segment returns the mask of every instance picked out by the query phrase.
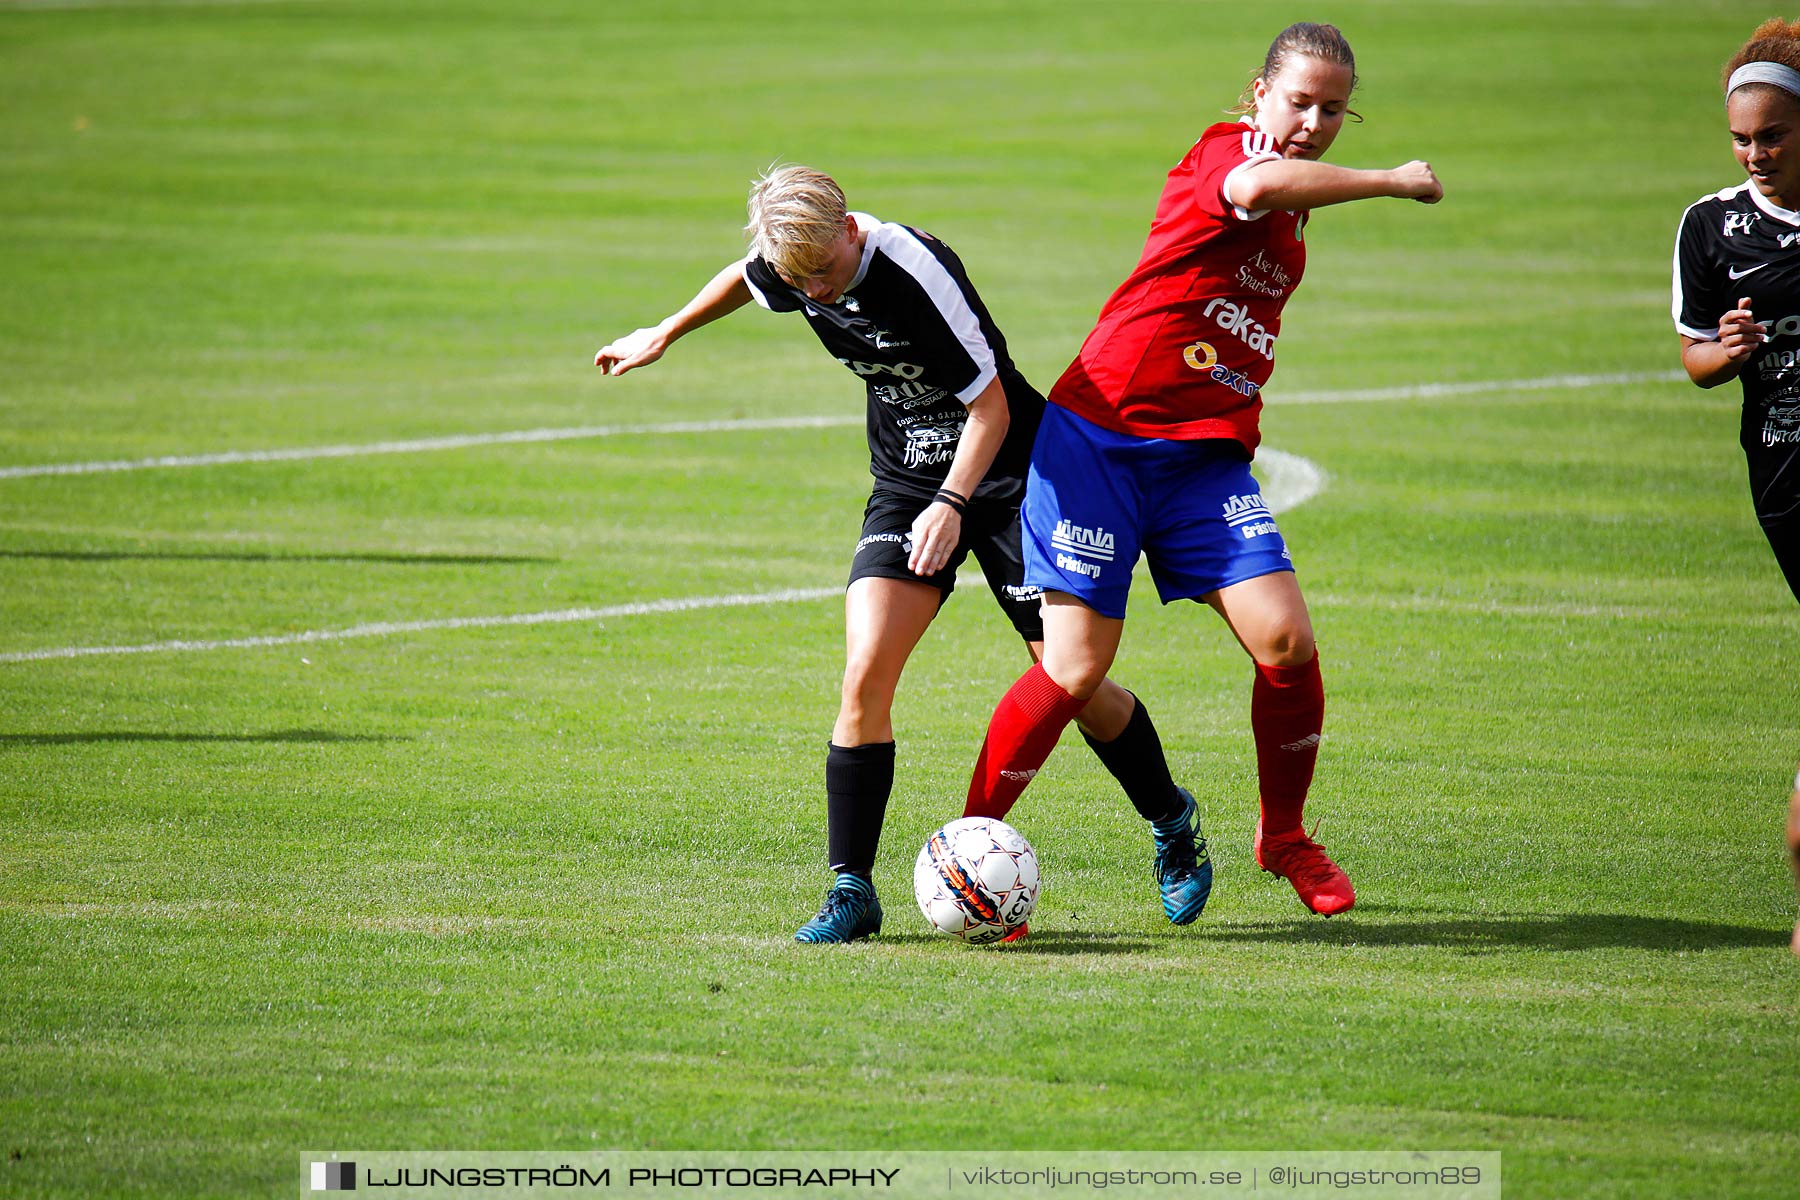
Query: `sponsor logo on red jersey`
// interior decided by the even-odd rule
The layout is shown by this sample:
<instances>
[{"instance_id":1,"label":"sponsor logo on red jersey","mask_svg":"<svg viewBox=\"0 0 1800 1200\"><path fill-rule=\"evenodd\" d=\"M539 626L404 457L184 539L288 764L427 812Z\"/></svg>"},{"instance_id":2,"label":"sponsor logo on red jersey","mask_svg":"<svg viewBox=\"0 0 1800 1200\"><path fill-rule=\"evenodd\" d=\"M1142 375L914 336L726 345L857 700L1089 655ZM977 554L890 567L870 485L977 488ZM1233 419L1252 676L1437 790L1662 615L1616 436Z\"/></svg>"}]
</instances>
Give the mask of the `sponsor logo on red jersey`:
<instances>
[{"instance_id":1,"label":"sponsor logo on red jersey","mask_svg":"<svg viewBox=\"0 0 1800 1200\"><path fill-rule=\"evenodd\" d=\"M1293 287L1293 280L1289 273L1278 264L1270 260L1263 250L1258 250L1252 258L1239 267L1236 278L1239 284L1250 291L1277 298L1283 297Z\"/></svg>"},{"instance_id":2,"label":"sponsor logo on red jersey","mask_svg":"<svg viewBox=\"0 0 1800 1200\"><path fill-rule=\"evenodd\" d=\"M1273 360L1276 335L1253 319L1248 301L1241 304L1221 297L1213 297L1203 310L1204 316L1213 317L1219 327L1239 340L1267 360Z\"/></svg>"},{"instance_id":3,"label":"sponsor logo on red jersey","mask_svg":"<svg viewBox=\"0 0 1800 1200\"><path fill-rule=\"evenodd\" d=\"M1216 349L1210 343L1199 341L1185 347L1183 353L1184 360L1190 368L1207 373L1211 379L1247 397L1256 396L1260 386L1240 372L1219 363Z\"/></svg>"}]
</instances>

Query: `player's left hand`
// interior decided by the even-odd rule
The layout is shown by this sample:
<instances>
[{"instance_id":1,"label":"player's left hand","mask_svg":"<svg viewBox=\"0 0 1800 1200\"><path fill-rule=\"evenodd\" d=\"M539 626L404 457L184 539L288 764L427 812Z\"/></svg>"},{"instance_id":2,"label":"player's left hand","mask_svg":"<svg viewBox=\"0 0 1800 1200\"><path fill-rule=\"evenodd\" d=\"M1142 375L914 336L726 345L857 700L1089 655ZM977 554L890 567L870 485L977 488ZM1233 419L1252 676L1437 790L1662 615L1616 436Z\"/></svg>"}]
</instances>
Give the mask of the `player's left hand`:
<instances>
[{"instance_id":1,"label":"player's left hand","mask_svg":"<svg viewBox=\"0 0 1800 1200\"><path fill-rule=\"evenodd\" d=\"M934 501L916 518L912 528L912 550L908 560L908 568L918 575L928 577L944 569L959 543L961 532L961 514L943 501Z\"/></svg>"},{"instance_id":2,"label":"player's left hand","mask_svg":"<svg viewBox=\"0 0 1800 1200\"><path fill-rule=\"evenodd\" d=\"M1422 160L1415 160L1393 170L1392 175L1395 181L1395 195L1399 198L1410 198L1422 203L1435 204L1443 198L1443 188L1429 163Z\"/></svg>"},{"instance_id":3,"label":"player's left hand","mask_svg":"<svg viewBox=\"0 0 1800 1200\"><path fill-rule=\"evenodd\" d=\"M595 356L595 365L609 376L623 375L631 370L657 361L665 351L667 344L666 334L662 326L639 329L601 348Z\"/></svg>"},{"instance_id":4,"label":"player's left hand","mask_svg":"<svg viewBox=\"0 0 1800 1200\"><path fill-rule=\"evenodd\" d=\"M1725 350L1727 361L1741 365L1746 363L1768 336L1768 327L1755 321L1751 298L1743 297L1738 300L1736 307L1722 315L1720 319L1718 340Z\"/></svg>"}]
</instances>

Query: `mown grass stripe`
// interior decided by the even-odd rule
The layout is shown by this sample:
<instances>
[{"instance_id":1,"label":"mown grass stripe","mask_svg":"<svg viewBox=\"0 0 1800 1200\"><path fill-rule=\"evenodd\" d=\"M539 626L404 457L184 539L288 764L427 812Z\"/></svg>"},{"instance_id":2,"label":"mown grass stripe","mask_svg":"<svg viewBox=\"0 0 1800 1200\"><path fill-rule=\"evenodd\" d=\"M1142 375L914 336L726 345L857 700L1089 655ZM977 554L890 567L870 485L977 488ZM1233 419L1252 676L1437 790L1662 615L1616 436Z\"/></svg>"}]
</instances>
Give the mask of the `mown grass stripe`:
<instances>
[{"instance_id":1,"label":"mown grass stripe","mask_svg":"<svg viewBox=\"0 0 1800 1200\"><path fill-rule=\"evenodd\" d=\"M861 413L728 420L587 426L510 431L417 439L264 450L228 451L204 454L0 467L0 479L125 472L141 470L301 461L379 455L431 452L503 444L538 443L626 436L854 426L865 423ZM1284 404L1346 403L1381 400L1429 399L1508 391L1576 389L1685 379L1681 371L1551 376L1528 379L1472 381L1385 388L1308 392L1272 396L1273 401Z\"/></svg>"},{"instance_id":2,"label":"mown grass stripe","mask_svg":"<svg viewBox=\"0 0 1800 1200\"><path fill-rule=\"evenodd\" d=\"M576 622L697 609L807 601L840 593L842 588L811 588L762 593L680 598L599 608L578 608L536 613L366 624L335 631L316 631L232 639L180 640L125 645L70 647L0 653L0 664L125 654L260 648L428 631ZM1277 450L1261 450L1261 464L1268 481L1264 498L1276 513L1299 505L1321 493L1329 479L1326 473L1309 459Z\"/></svg>"}]
</instances>

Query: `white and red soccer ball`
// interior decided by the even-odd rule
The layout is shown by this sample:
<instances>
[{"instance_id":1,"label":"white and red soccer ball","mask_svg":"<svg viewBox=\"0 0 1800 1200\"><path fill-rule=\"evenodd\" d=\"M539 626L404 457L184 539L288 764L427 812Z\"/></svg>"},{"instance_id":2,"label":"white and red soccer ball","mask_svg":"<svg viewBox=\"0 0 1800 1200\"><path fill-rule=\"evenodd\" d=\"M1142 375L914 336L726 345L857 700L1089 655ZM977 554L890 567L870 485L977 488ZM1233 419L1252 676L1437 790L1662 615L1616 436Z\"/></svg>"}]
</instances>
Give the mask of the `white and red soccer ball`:
<instances>
[{"instance_id":1,"label":"white and red soccer ball","mask_svg":"<svg viewBox=\"0 0 1800 1200\"><path fill-rule=\"evenodd\" d=\"M1026 923L1036 903L1040 882L1036 854L1020 832L1004 822L993 818L967 817L952 821L931 835L919 855L914 870L915 897L928 922L939 932L976 945L1000 941Z\"/></svg>"}]
</instances>

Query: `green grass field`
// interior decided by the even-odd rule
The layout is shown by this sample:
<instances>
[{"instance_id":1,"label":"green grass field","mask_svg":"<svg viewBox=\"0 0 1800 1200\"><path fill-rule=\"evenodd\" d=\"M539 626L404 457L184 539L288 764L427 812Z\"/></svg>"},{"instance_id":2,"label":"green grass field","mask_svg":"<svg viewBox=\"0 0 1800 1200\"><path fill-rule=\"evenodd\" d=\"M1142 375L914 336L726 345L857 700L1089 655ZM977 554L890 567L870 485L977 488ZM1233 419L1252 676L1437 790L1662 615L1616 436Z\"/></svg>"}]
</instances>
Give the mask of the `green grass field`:
<instances>
[{"instance_id":1,"label":"green grass field","mask_svg":"<svg viewBox=\"0 0 1800 1200\"><path fill-rule=\"evenodd\" d=\"M831 415L847 425L630 434L373 455L0 478L0 1191L18 1196L289 1194L300 1149L1500 1149L1508 1196L1790 1196L1800 1159L1800 965L1784 949L1796 909L1779 833L1800 739L1800 619L1753 522L1736 439L1739 393L1678 383L1667 279L1675 221L1695 197L1734 182L1716 75L1765 6L1698 1L1601 4L1352 0L1316 7L952 0L853 10L757 1L0 4L0 468L374 443L540 429ZM745 311L627 379L599 378L593 349L674 309L739 249L745 185L777 157L834 171L858 208L926 227L958 247L1029 377L1047 387L1135 256L1165 171L1236 93L1283 23L1338 22L1357 46L1363 90L1333 160L1372 167L1428 157L1449 189L1440 207L1374 202L1320 213L1265 414L1266 445L1318 463L1329 486L1282 518L1320 629L1330 715L1310 813L1360 889L1354 914L1325 923L1249 861L1255 811L1246 661L1211 614L1139 591L1116 676L1144 696L1211 833L1220 883L1199 925L1168 927L1149 884L1148 837L1110 779L1072 735L1015 812L1048 876L1030 942L985 952L926 937L908 898L913 852L958 805L989 709L1026 660L974 578L918 651L898 701L900 775L877 873L892 936L845 949L791 943L824 886L822 764L841 664L836 598L263 644L27 659L28 652L245 639L839 586L867 487L858 388L797 322ZM1344 393L1498 383L1374 400Z\"/></svg>"}]
</instances>

